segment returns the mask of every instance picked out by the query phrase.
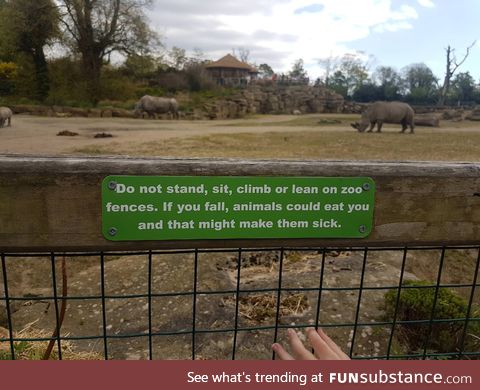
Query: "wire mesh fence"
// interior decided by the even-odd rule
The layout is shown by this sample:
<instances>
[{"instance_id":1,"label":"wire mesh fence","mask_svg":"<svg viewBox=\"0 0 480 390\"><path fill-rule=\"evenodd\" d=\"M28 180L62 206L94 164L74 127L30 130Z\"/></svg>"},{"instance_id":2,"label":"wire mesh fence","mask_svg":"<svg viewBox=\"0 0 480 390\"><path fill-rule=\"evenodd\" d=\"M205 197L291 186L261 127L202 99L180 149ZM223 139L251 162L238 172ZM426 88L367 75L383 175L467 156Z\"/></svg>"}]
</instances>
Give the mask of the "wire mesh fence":
<instances>
[{"instance_id":1,"label":"wire mesh fence","mask_svg":"<svg viewBox=\"0 0 480 390\"><path fill-rule=\"evenodd\" d=\"M60 359L276 359L270 347L275 341L286 345L286 330L291 327L301 331L308 327L322 327L353 359L478 359L480 355L480 296L479 281L480 245L458 247L336 248L206 249L121 252L1 254L0 297L0 359L37 359L47 356Z\"/></svg>"}]
</instances>

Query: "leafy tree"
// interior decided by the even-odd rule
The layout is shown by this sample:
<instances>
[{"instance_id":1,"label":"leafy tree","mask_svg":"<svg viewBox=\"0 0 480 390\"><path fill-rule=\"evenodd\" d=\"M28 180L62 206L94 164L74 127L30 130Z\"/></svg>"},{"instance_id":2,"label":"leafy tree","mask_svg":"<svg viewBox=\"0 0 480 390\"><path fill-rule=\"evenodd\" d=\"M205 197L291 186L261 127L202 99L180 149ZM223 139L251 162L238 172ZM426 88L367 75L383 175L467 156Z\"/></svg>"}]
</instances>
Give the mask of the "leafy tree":
<instances>
[{"instance_id":1,"label":"leafy tree","mask_svg":"<svg viewBox=\"0 0 480 390\"><path fill-rule=\"evenodd\" d=\"M353 99L358 102L371 102L380 100L384 100L384 97L382 87L377 85L372 82L366 82L355 89L353 95Z\"/></svg>"},{"instance_id":2,"label":"leafy tree","mask_svg":"<svg viewBox=\"0 0 480 390\"><path fill-rule=\"evenodd\" d=\"M400 97L403 86L403 81L400 75L393 67L387 66L379 66L375 71L373 75L373 79L375 83L379 88L379 94L377 98L380 100L387 100L389 101L399 99Z\"/></svg>"},{"instance_id":3,"label":"leafy tree","mask_svg":"<svg viewBox=\"0 0 480 390\"><path fill-rule=\"evenodd\" d=\"M14 80L17 74L17 64L10 62L0 62L0 95L8 95L12 93L14 88Z\"/></svg>"},{"instance_id":4,"label":"leafy tree","mask_svg":"<svg viewBox=\"0 0 480 390\"><path fill-rule=\"evenodd\" d=\"M170 62L172 67L176 70L182 70L187 62L188 58L186 54L186 50L178 47L174 47L170 50L169 54Z\"/></svg>"},{"instance_id":5,"label":"leafy tree","mask_svg":"<svg viewBox=\"0 0 480 390\"><path fill-rule=\"evenodd\" d=\"M329 88L333 89L332 90L346 98L348 95L348 85L346 76L344 75L342 71L338 70L333 73L333 74L330 78L329 84Z\"/></svg>"},{"instance_id":6,"label":"leafy tree","mask_svg":"<svg viewBox=\"0 0 480 390\"><path fill-rule=\"evenodd\" d=\"M58 10L52 0L9 0L0 5L1 9L0 22L1 27L0 35L5 36L3 51L9 52L12 59L17 57L18 54L23 54L30 58L33 63L35 71L35 88L34 97L40 100L44 100L48 96L49 88L49 75L47 61L44 48L59 36L58 21Z\"/></svg>"},{"instance_id":7,"label":"leafy tree","mask_svg":"<svg viewBox=\"0 0 480 390\"><path fill-rule=\"evenodd\" d=\"M260 64L258 68L260 77L264 78L268 77L272 77L274 74L274 72L270 65L263 63L264 64Z\"/></svg>"},{"instance_id":8,"label":"leafy tree","mask_svg":"<svg viewBox=\"0 0 480 390\"><path fill-rule=\"evenodd\" d=\"M436 97L438 85L438 78L433 73L431 69L423 63L413 64L405 68L403 72L404 74L404 79L407 90L407 99L415 103L433 103Z\"/></svg>"},{"instance_id":9,"label":"leafy tree","mask_svg":"<svg viewBox=\"0 0 480 390\"><path fill-rule=\"evenodd\" d=\"M292 69L288 72L288 76L292 79L296 81L304 82L308 77L307 71L304 68L304 63L303 59L297 59L292 66Z\"/></svg>"},{"instance_id":10,"label":"leafy tree","mask_svg":"<svg viewBox=\"0 0 480 390\"><path fill-rule=\"evenodd\" d=\"M339 68L345 78L346 87L348 96L352 96L355 90L361 86L368 78L368 68L367 64L363 61L359 55L355 54L347 54L342 57L340 63Z\"/></svg>"},{"instance_id":11,"label":"leafy tree","mask_svg":"<svg viewBox=\"0 0 480 390\"><path fill-rule=\"evenodd\" d=\"M144 9L150 4L152 0L58 0L61 13L61 19L67 43L73 50L81 55L84 75L88 85L88 94L92 103L97 104L101 96L101 87L100 80L102 67L106 59L114 52L120 52L130 55L134 54L144 55L149 53L152 45L158 43L158 37L147 25Z\"/></svg>"},{"instance_id":12,"label":"leafy tree","mask_svg":"<svg viewBox=\"0 0 480 390\"><path fill-rule=\"evenodd\" d=\"M475 79L471 76L469 72L461 72L463 73L458 73L452 81L453 93L455 100L460 104L467 102L471 102L475 100Z\"/></svg>"},{"instance_id":13,"label":"leafy tree","mask_svg":"<svg viewBox=\"0 0 480 390\"><path fill-rule=\"evenodd\" d=\"M369 62L364 60L362 52L345 54L341 57L337 57L331 56L327 58L323 58L319 60L319 65L324 68L325 72L323 79L323 84L328 87L343 95L345 98L353 96L355 91L361 87L369 78Z\"/></svg>"},{"instance_id":14,"label":"leafy tree","mask_svg":"<svg viewBox=\"0 0 480 390\"><path fill-rule=\"evenodd\" d=\"M123 74L128 77L134 80L142 83L146 83L149 78L153 76L154 72L158 69L159 65L159 60L153 56L149 55L144 55L130 54L126 59L122 67Z\"/></svg>"}]
</instances>

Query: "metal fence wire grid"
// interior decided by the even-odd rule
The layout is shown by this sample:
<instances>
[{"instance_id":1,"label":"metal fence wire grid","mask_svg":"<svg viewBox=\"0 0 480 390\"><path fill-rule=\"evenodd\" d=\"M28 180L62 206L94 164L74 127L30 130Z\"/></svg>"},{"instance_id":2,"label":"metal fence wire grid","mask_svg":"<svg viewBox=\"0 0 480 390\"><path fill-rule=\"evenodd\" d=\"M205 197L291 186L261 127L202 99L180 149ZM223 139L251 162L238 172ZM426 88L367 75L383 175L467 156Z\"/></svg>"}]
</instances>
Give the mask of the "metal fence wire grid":
<instances>
[{"instance_id":1,"label":"metal fence wire grid","mask_svg":"<svg viewBox=\"0 0 480 390\"><path fill-rule=\"evenodd\" d=\"M270 346L275 342L286 344L286 328L294 328L301 333L307 327L321 327L354 359L480 359L480 300L479 279L480 245L457 247L341 248L207 249L128 252L1 254L0 297L0 359L242 359L275 359Z\"/></svg>"}]
</instances>

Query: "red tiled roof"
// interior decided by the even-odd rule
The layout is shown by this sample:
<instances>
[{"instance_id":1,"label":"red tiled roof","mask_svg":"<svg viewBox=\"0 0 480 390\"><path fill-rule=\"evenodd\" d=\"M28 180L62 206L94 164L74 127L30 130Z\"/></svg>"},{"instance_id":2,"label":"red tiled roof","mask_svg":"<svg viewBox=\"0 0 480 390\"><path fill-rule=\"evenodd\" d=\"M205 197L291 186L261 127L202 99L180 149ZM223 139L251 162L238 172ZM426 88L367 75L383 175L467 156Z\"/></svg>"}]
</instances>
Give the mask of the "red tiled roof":
<instances>
[{"instance_id":1,"label":"red tiled roof","mask_svg":"<svg viewBox=\"0 0 480 390\"><path fill-rule=\"evenodd\" d=\"M216 61L206 65L206 68L226 68L243 69L253 73L259 72L253 67L246 63L239 60L232 55L228 54L217 61Z\"/></svg>"}]
</instances>

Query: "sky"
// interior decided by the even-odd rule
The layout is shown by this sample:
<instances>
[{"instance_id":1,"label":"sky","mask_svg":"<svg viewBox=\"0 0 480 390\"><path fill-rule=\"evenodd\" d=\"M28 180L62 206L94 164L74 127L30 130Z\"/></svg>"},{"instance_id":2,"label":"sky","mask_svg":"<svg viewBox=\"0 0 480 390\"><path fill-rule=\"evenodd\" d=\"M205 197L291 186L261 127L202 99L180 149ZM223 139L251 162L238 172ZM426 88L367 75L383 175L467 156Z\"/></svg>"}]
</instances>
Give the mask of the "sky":
<instances>
[{"instance_id":1,"label":"sky","mask_svg":"<svg viewBox=\"0 0 480 390\"><path fill-rule=\"evenodd\" d=\"M249 62L259 65L267 62L277 73L288 72L296 60L302 59L311 78L320 77L324 72L318 63L319 59L360 52L366 57L371 56L370 65L372 71L378 66L392 66L398 70L413 63L426 63L440 79L445 73L445 48L449 45L456 49L457 58L461 59L470 45L479 38L478 43L472 48L470 56L459 71L469 71L476 80L480 80L480 0L160 0L154 0L153 8L148 12L153 27L160 34L167 50L174 46L186 49L190 55L196 48L204 53L206 59L214 60L241 48L249 50Z\"/></svg>"}]
</instances>

